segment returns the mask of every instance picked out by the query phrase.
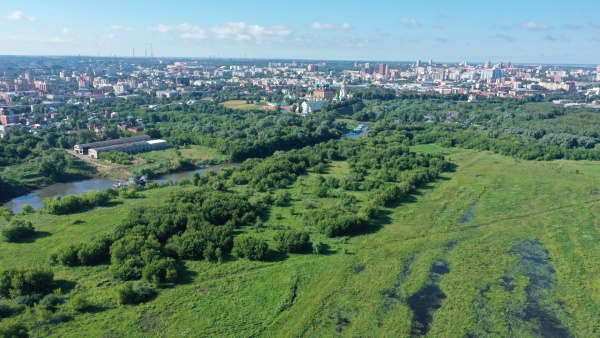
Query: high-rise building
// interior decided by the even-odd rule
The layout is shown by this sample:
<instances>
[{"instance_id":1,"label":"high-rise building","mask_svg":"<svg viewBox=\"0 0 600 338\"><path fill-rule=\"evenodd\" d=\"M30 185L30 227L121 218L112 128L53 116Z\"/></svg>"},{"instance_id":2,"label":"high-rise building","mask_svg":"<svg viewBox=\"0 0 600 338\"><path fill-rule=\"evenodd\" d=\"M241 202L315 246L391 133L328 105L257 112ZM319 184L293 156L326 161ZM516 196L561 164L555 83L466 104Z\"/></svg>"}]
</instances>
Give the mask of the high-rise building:
<instances>
[{"instance_id":1,"label":"high-rise building","mask_svg":"<svg viewBox=\"0 0 600 338\"><path fill-rule=\"evenodd\" d=\"M490 61L486 61L484 65L485 70L486 69L489 69L491 67L491 63Z\"/></svg>"},{"instance_id":2,"label":"high-rise building","mask_svg":"<svg viewBox=\"0 0 600 338\"><path fill-rule=\"evenodd\" d=\"M384 63L381 63L379 66L379 74L384 78L388 77L387 76L388 70L388 65Z\"/></svg>"},{"instance_id":3,"label":"high-rise building","mask_svg":"<svg viewBox=\"0 0 600 338\"><path fill-rule=\"evenodd\" d=\"M419 60L417 60L416 63L416 68L419 68L420 66L421 61Z\"/></svg>"},{"instance_id":4,"label":"high-rise building","mask_svg":"<svg viewBox=\"0 0 600 338\"><path fill-rule=\"evenodd\" d=\"M428 64L430 66L434 65L433 64L431 59L429 59Z\"/></svg>"},{"instance_id":5,"label":"high-rise building","mask_svg":"<svg viewBox=\"0 0 600 338\"><path fill-rule=\"evenodd\" d=\"M494 68L492 69L487 69L482 71L481 74L481 78L482 80L495 79L502 78L503 74L502 70L498 68Z\"/></svg>"},{"instance_id":6,"label":"high-rise building","mask_svg":"<svg viewBox=\"0 0 600 338\"><path fill-rule=\"evenodd\" d=\"M30 72L25 72L24 77L27 81L29 83L31 83L33 78Z\"/></svg>"}]
</instances>

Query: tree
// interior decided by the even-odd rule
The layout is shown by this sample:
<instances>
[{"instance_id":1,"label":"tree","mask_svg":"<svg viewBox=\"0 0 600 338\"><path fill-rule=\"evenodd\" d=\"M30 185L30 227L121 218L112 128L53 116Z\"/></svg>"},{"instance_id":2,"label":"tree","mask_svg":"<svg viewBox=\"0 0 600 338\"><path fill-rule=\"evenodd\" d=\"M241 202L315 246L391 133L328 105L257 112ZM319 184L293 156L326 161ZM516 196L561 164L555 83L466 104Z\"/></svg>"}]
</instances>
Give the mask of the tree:
<instances>
[{"instance_id":1,"label":"tree","mask_svg":"<svg viewBox=\"0 0 600 338\"><path fill-rule=\"evenodd\" d=\"M116 288L117 303L120 305L133 304L137 304L148 300L156 295L156 290L151 286L146 283L142 282L127 282L121 285Z\"/></svg>"},{"instance_id":2,"label":"tree","mask_svg":"<svg viewBox=\"0 0 600 338\"><path fill-rule=\"evenodd\" d=\"M35 293L41 294L47 292L53 281L54 274L50 268L35 266L33 267L22 267L7 269L1 272L0 273L0 295L12 298L25 295L29 295Z\"/></svg>"},{"instance_id":3,"label":"tree","mask_svg":"<svg viewBox=\"0 0 600 338\"><path fill-rule=\"evenodd\" d=\"M4 319L0 324L0 338L29 338L29 332L27 328L23 323L14 320Z\"/></svg>"},{"instance_id":4,"label":"tree","mask_svg":"<svg viewBox=\"0 0 600 338\"><path fill-rule=\"evenodd\" d=\"M268 246L267 242L263 240L247 234L238 236L234 240L234 246L232 252L235 255L239 257L246 258L250 260L262 260L266 259L268 252Z\"/></svg>"},{"instance_id":5,"label":"tree","mask_svg":"<svg viewBox=\"0 0 600 338\"><path fill-rule=\"evenodd\" d=\"M0 238L7 242L17 242L29 238L35 234L35 229L31 222L26 221L18 219L12 219L7 225L0 230Z\"/></svg>"},{"instance_id":6,"label":"tree","mask_svg":"<svg viewBox=\"0 0 600 338\"><path fill-rule=\"evenodd\" d=\"M275 235L274 240L276 244L276 249L279 251L292 253L292 252L296 253L308 251L310 248L310 237L308 233L303 231L286 230L286 231L279 232Z\"/></svg>"}]
</instances>

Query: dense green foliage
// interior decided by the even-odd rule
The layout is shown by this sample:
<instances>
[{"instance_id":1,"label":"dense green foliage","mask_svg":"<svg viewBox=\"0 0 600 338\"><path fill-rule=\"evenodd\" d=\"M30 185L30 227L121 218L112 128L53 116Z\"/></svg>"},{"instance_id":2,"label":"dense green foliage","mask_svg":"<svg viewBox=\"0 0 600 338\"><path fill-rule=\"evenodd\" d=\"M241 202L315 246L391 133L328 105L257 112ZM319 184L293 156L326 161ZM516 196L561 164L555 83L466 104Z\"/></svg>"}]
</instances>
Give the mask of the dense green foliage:
<instances>
[{"instance_id":1,"label":"dense green foliage","mask_svg":"<svg viewBox=\"0 0 600 338\"><path fill-rule=\"evenodd\" d=\"M7 320L0 321L0 338L29 338L29 331L24 324L14 320Z\"/></svg>"},{"instance_id":2,"label":"dense green foliage","mask_svg":"<svg viewBox=\"0 0 600 338\"><path fill-rule=\"evenodd\" d=\"M44 210L48 213L58 215L68 214L82 211L86 209L98 206L103 206L110 202L114 194L112 190L104 190L102 191L89 191L88 193L80 195L70 195L62 197L50 198L45 198L43 202L44 204Z\"/></svg>"},{"instance_id":3,"label":"dense green foliage","mask_svg":"<svg viewBox=\"0 0 600 338\"><path fill-rule=\"evenodd\" d=\"M33 267L23 267L6 269L0 272L0 295L12 298L29 295L46 293L53 283L54 274L50 268L35 266Z\"/></svg>"},{"instance_id":4,"label":"dense green foliage","mask_svg":"<svg viewBox=\"0 0 600 338\"><path fill-rule=\"evenodd\" d=\"M294 253L299 253L308 251L311 247L309 232L301 231L287 230L279 232L275 235L274 240L276 244L276 249L283 252Z\"/></svg>"},{"instance_id":5,"label":"dense green foliage","mask_svg":"<svg viewBox=\"0 0 600 338\"><path fill-rule=\"evenodd\" d=\"M35 229L31 222L26 221L19 219L13 218L9 223L0 229L0 239L7 242L16 242L21 241L30 237L35 234Z\"/></svg>"},{"instance_id":6,"label":"dense green foliage","mask_svg":"<svg viewBox=\"0 0 600 338\"><path fill-rule=\"evenodd\" d=\"M107 151L109 152L105 152L101 153L100 158L103 161L119 164L126 165L131 165L132 163L133 158L131 155L124 152L112 151Z\"/></svg>"},{"instance_id":7,"label":"dense green foliage","mask_svg":"<svg viewBox=\"0 0 600 338\"><path fill-rule=\"evenodd\" d=\"M266 260L268 253L268 243L260 238L255 237L251 235L241 235L235 238L232 253L239 257L246 258L250 260Z\"/></svg>"},{"instance_id":8,"label":"dense green foliage","mask_svg":"<svg viewBox=\"0 0 600 338\"><path fill-rule=\"evenodd\" d=\"M147 284L142 282L127 282L117 287L116 291L117 303L121 305L136 304L144 302L150 299L156 295L156 290Z\"/></svg>"}]
</instances>

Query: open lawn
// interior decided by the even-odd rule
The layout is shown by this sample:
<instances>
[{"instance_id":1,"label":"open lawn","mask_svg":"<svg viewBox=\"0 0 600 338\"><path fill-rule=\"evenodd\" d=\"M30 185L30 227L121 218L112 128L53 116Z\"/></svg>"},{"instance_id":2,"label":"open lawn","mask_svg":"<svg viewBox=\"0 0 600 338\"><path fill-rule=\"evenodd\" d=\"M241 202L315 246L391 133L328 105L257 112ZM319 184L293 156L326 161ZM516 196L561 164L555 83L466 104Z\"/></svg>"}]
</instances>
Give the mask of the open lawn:
<instances>
[{"instance_id":1,"label":"open lawn","mask_svg":"<svg viewBox=\"0 0 600 338\"><path fill-rule=\"evenodd\" d=\"M258 104L252 103L250 104L246 103L246 100L230 100L219 104L229 108L241 110L246 110L261 109L259 108L266 105L266 103L262 102Z\"/></svg>"},{"instance_id":2,"label":"open lawn","mask_svg":"<svg viewBox=\"0 0 600 338\"><path fill-rule=\"evenodd\" d=\"M457 165L455 172L445 173L436 183L425 185L393 207L384 209L372 231L359 236L328 239L316 234L310 239L322 241L326 246L325 254L280 254L268 262L253 262L228 255L223 263L188 261L183 284L161 290L154 300L135 306L117 306L115 299L115 283L108 272L108 265L89 267L52 267L66 298L85 293L94 304L93 309L64 322L42 324L33 310L18 316L32 328L34 336L71 337L188 337L211 336L319 337L323 336L400 337L426 335L432 337L532 337L565 336L592 337L600 335L600 237L598 217L600 202L600 166L594 162L530 162L483 152L422 146L413 149L425 152L442 152ZM0 261L3 268L47 262L48 255L57 245L87 241L98 234L112 230L135 204L156 203L156 199L181 187L168 187L141 193L142 198L116 201L114 206L66 216L35 214L26 216L37 226L38 237L29 243L0 244ZM310 183L316 174L299 177L289 191L292 197L291 205L272 208L260 228L250 227L244 230L271 241L275 229L287 227L309 230L302 217L310 204L326 208L336 208L337 198L317 198ZM326 175L344 176L349 173L346 162L332 162ZM348 191L364 204L368 193Z\"/></svg>"}]
</instances>

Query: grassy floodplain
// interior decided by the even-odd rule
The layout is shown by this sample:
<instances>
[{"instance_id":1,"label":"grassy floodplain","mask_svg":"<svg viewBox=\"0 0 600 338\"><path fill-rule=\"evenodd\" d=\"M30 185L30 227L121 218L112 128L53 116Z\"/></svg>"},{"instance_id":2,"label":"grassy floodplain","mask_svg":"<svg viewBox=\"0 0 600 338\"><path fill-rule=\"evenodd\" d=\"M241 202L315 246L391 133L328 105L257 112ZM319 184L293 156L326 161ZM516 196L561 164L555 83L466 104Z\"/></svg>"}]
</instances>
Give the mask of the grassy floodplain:
<instances>
[{"instance_id":1,"label":"grassy floodplain","mask_svg":"<svg viewBox=\"0 0 600 338\"><path fill-rule=\"evenodd\" d=\"M95 306L91 310L60 323L41 323L35 308L17 316L31 328L33 336L74 337L117 337L272 336L281 337L360 336L405 337L425 334L431 337L501 337L600 336L600 268L597 263L599 248L600 167L593 161L524 161L489 153L427 145L414 147L416 151L442 153L457 165L456 169L390 208L385 208L371 232L358 236L327 239L311 233L311 239L325 242L326 254L286 254L268 262L253 262L228 256L221 264L189 260L184 283L162 290L154 300L135 306L118 306L107 265L88 267L53 267L57 283L67 300L78 294L86 294ZM181 187L169 187L141 192L142 198L115 201L112 206L66 216L55 216L37 213L26 216L37 226L38 236L30 242L0 244L0 259L3 268L41 263L45 264L52 249L63 243L84 241L114 228L133 205L150 204ZM275 230L282 227L305 228L299 215L306 211L306 200L313 199L325 208L335 205L328 198L318 199L307 183L316 175L311 174L300 178L289 190L293 199L290 206L272 208L261 229L247 228L242 230L270 240ZM348 171L346 162L332 162L326 175L342 175ZM352 192L362 204L368 195L363 192Z\"/></svg>"}]
</instances>

